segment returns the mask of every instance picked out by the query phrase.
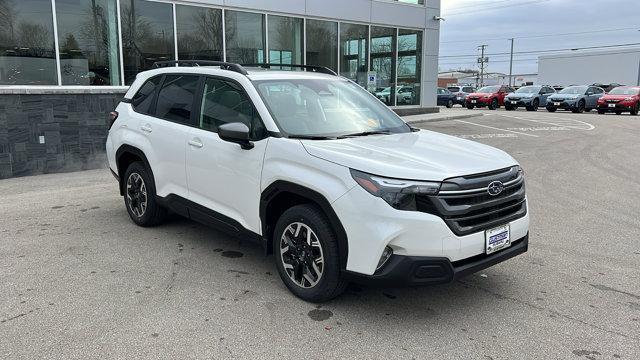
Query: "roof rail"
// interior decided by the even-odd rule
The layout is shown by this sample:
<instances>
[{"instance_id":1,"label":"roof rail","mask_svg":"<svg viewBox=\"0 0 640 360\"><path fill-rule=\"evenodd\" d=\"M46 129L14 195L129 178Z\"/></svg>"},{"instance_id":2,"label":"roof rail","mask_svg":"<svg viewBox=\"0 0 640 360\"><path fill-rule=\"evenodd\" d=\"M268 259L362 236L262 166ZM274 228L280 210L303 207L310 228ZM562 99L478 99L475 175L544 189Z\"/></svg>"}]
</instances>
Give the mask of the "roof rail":
<instances>
[{"instance_id":1,"label":"roof rail","mask_svg":"<svg viewBox=\"0 0 640 360\"><path fill-rule=\"evenodd\" d=\"M336 72L328 68L323 66L311 65L289 64L283 64L261 63L254 64L242 64L243 67L259 67L265 69L270 69L271 67L288 68L298 68L313 72L328 74L335 76L339 76Z\"/></svg>"},{"instance_id":2,"label":"roof rail","mask_svg":"<svg viewBox=\"0 0 640 360\"><path fill-rule=\"evenodd\" d=\"M244 75L248 75L248 72L240 65L236 63L232 63L219 61L201 60L173 60L169 61L161 61L153 63L153 68L157 68L168 67L176 65L181 66L190 66L194 67L207 66L218 66L222 69L236 72Z\"/></svg>"}]
</instances>

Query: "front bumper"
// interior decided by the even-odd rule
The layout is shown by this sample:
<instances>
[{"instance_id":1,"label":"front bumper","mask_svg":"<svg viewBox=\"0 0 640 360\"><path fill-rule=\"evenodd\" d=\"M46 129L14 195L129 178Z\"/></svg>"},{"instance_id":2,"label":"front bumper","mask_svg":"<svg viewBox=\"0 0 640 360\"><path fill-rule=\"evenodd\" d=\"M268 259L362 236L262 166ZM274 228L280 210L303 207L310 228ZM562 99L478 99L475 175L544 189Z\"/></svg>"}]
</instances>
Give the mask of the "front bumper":
<instances>
[{"instance_id":1,"label":"front bumper","mask_svg":"<svg viewBox=\"0 0 640 360\"><path fill-rule=\"evenodd\" d=\"M477 107L483 107L487 106L491 103L492 99L490 98L488 99L481 98L477 99L467 99L466 102L467 105L471 105Z\"/></svg>"},{"instance_id":2,"label":"front bumper","mask_svg":"<svg viewBox=\"0 0 640 360\"><path fill-rule=\"evenodd\" d=\"M531 100L530 98L526 99L512 100L507 98L506 100L505 98L505 106L518 107L526 106L530 106L531 104Z\"/></svg>"},{"instance_id":3,"label":"front bumper","mask_svg":"<svg viewBox=\"0 0 640 360\"><path fill-rule=\"evenodd\" d=\"M629 112L633 110L635 105L636 104L632 103L618 102L620 103L615 103L615 107L611 107L610 108L609 103L602 104L598 104L597 109L598 111L611 112Z\"/></svg>"},{"instance_id":4,"label":"front bumper","mask_svg":"<svg viewBox=\"0 0 640 360\"><path fill-rule=\"evenodd\" d=\"M567 110L572 110L576 108L578 102L575 100L548 100L546 107L549 108L553 108Z\"/></svg>"},{"instance_id":5,"label":"front bumper","mask_svg":"<svg viewBox=\"0 0 640 360\"><path fill-rule=\"evenodd\" d=\"M393 250L394 256L439 258L445 258L454 264L485 254L485 231L478 231L467 234L456 235L441 217L428 213L413 211L401 211L393 208L383 200L370 194L357 185L331 205L344 226L348 241L347 271L364 275L374 275L380 258L387 246ZM523 216L506 222L510 228L511 240L522 239L529 233L529 218L528 203L526 203L527 211ZM388 262L382 269L387 268Z\"/></svg>"},{"instance_id":6,"label":"front bumper","mask_svg":"<svg viewBox=\"0 0 640 360\"><path fill-rule=\"evenodd\" d=\"M379 271L372 275L368 276L352 272L346 272L345 277L354 282L363 284L389 287L400 286L433 285L450 283L464 277L524 253L528 250L529 234L513 242L510 247L490 255L483 254L463 260L452 262L447 258L441 257L420 257L393 255Z\"/></svg>"}]
</instances>

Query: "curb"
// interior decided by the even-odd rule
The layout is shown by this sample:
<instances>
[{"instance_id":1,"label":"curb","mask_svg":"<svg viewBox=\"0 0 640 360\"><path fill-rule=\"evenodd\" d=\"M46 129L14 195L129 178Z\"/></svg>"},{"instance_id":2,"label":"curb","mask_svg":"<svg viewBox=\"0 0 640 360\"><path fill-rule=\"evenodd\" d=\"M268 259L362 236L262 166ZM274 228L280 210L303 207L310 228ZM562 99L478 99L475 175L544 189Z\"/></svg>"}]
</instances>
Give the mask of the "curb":
<instances>
[{"instance_id":1,"label":"curb","mask_svg":"<svg viewBox=\"0 0 640 360\"><path fill-rule=\"evenodd\" d=\"M438 117L424 119L410 120L406 120L406 123L411 124L428 123L433 122L437 122L451 120L464 119L484 116L484 114L482 113L472 113L474 114L453 115Z\"/></svg>"}]
</instances>

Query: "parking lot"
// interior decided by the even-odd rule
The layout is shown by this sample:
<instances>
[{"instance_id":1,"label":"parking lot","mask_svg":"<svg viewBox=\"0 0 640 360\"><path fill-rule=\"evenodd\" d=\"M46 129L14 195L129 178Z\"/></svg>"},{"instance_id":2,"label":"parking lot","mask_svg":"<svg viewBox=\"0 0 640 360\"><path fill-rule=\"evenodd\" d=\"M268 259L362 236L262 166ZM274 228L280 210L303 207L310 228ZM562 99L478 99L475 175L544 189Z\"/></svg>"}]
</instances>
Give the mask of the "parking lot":
<instances>
[{"instance_id":1,"label":"parking lot","mask_svg":"<svg viewBox=\"0 0 640 360\"><path fill-rule=\"evenodd\" d=\"M108 169L0 180L0 358L12 359L195 358L262 358L283 356L309 358L526 359L640 359L640 215L640 117L588 114L452 109L447 112L453 115L476 113L485 116L424 123L420 127L489 144L511 153L525 168L532 224L529 252L450 285L420 288L382 289L352 286L342 297L320 306L299 301L286 289L279 278L271 257L265 257L259 246L231 238L207 227L176 217L160 228L140 229L130 221Z\"/></svg>"}]
</instances>

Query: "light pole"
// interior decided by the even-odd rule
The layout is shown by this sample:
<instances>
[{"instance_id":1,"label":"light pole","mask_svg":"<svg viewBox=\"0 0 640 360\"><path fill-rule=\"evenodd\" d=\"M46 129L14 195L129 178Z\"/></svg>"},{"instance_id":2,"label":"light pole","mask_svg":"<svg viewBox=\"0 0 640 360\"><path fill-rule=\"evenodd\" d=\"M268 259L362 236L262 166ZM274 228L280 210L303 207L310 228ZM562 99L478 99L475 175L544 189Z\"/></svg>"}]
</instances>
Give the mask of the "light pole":
<instances>
[{"instance_id":1,"label":"light pole","mask_svg":"<svg viewBox=\"0 0 640 360\"><path fill-rule=\"evenodd\" d=\"M512 38L510 39L511 43L510 62L509 79L509 86L512 86L512 79L513 61L514 43L514 38Z\"/></svg>"}]
</instances>

